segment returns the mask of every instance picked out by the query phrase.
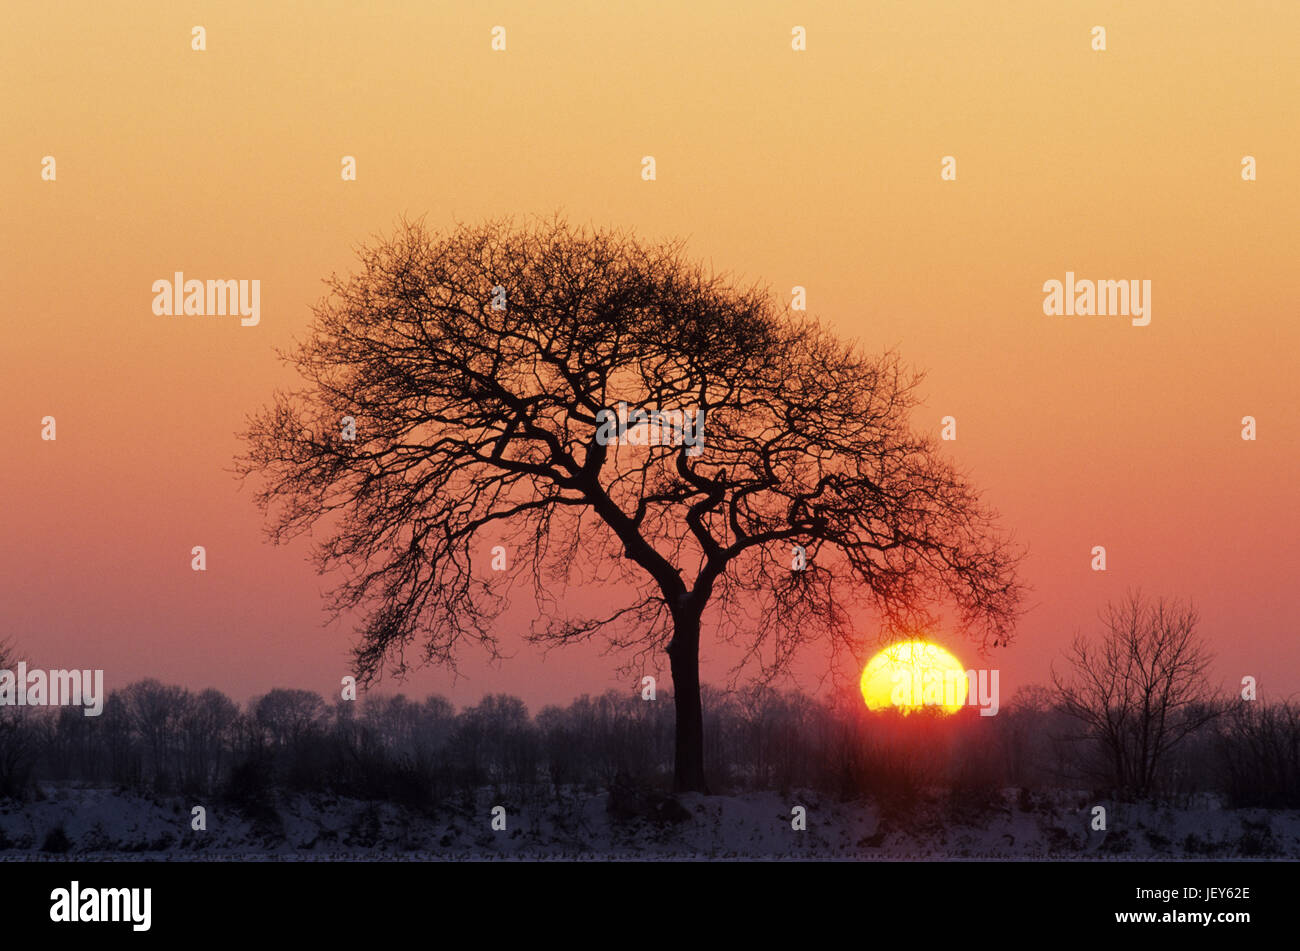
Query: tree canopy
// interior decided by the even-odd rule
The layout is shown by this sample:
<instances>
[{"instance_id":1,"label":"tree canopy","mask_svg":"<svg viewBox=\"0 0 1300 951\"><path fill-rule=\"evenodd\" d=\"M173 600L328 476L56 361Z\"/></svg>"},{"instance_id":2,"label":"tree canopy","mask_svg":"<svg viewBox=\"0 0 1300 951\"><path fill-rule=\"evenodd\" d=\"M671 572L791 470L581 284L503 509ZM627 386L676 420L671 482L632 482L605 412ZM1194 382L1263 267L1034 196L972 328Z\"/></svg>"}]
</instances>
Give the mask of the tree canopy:
<instances>
[{"instance_id":1,"label":"tree canopy","mask_svg":"<svg viewBox=\"0 0 1300 951\"><path fill-rule=\"evenodd\" d=\"M467 641L498 650L496 625L512 579L474 570L486 560L485 539L508 538L539 605L529 637L552 644L599 636L633 652L670 651L680 731L697 732L700 627L742 648L742 667L763 678L783 669L800 646L817 640L856 653L867 638L924 630L949 608L961 632L983 646L1006 642L1018 611L1017 555L970 483L910 421L919 379L892 351L868 356L815 321L779 306L762 286L742 287L688 259L680 242L647 244L624 232L577 228L558 218L521 227L503 220L437 234L414 222L362 249L357 273L332 280L306 341L286 356L306 382L250 419L238 471L264 478L258 496L277 542L328 524L315 553L319 570L342 572L332 608L366 612L356 652L359 676L372 679L386 664L404 670L408 648L418 647L425 661L452 664ZM697 440L668 439L633 424L607 439L613 408L698 416ZM603 583L611 595L607 610L579 614L564 598L571 584ZM879 630L862 631L863 609L880 619ZM701 787L700 774L678 783Z\"/></svg>"}]
</instances>

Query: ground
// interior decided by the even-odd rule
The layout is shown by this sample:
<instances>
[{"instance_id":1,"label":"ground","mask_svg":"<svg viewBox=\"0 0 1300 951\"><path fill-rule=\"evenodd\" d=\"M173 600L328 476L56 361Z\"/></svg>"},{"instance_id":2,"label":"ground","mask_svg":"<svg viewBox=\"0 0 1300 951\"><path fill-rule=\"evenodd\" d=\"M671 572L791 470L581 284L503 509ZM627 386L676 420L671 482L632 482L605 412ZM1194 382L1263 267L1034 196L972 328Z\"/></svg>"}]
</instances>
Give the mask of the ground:
<instances>
[{"instance_id":1,"label":"ground","mask_svg":"<svg viewBox=\"0 0 1300 951\"><path fill-rule=\"evenodd\" d=\"M44 784L35 801L0 801L0 860L103 859L189 859L294 860L383 859L438 860L473 859L713 859L941 860L946 859L1264 859L1300 857L1300 810L1227 810L1209 795L1176 807L1096 801L1081 793L1028 794L1011 788L975 804L935 791L905 811L870 801L843 802L806 792L619 799L611 805L610 794L564 789L528 800L485 789L475 799L429 811L326 795L284 795L252 809L178 796L150 796L86 786ZM206 809L206 831L191 830L191 809L199 804ZM1106 831L1092 830L1094 805L1106 806ZM792 829L793 807L806 808L806 831ZM492 830L495 805L505 806L505 831Z\"/></svg>"}]
</instances>

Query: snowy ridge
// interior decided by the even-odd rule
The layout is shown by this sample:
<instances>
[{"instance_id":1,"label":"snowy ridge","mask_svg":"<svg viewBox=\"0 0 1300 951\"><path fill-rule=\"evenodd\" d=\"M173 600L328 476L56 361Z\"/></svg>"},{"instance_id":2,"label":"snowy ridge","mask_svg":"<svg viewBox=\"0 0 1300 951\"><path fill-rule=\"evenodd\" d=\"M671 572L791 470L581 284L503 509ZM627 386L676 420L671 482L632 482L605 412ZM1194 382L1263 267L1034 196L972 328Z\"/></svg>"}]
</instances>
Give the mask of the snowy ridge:
<instances>
[{"instance_id":1,"label":"snowy ridge","mask_svg":"<svg viewBox=\"0 0 1300 951\"><path fill-rule=\"evenodd\" d=\"M672 808L663 814L614 816L608 794L562 789L545 798L536 794L513 805L510 796L481 789L476 801L445 804L426 812L398 805L316 794L287 795L251 811L215 802L124 793L105 788L44 785L38 802L0 802L0 860L133 859L347 860L352 859L471 860L514 859L716 860L1171 859L1300 858L1300 810L1224 810L1209 796L1185 809L1148 804L1107 803L1107 832L1091 831L1091 799L1076 793L1032 796L1008 789L998 801L974 809L935 792L904 813L869 802L841 802L811 793L662 797ZM207 830L191 830L191 808L198 804L207 809ZM796 804L807 808L807 831L792 830L791 811ZM491 830L492 806L506 806L506 831Z\"/></svg>"}]
</instances>

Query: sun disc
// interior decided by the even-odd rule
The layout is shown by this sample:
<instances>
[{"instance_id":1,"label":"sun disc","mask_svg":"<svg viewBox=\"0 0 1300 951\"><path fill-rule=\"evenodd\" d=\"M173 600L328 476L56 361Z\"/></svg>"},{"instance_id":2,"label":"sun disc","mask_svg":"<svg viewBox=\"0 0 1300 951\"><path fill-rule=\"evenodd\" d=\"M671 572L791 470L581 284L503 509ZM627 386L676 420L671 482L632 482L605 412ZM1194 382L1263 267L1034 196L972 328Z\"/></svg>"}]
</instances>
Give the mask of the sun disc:
<instances>
[{"instance_id":1,"label":"sun disc","mask_svg":"<svg viewBox=\"0 0 1300 951\"><path fill-rule=\"evenodd\" d=\"M958 712L965 704L968 686L965 670L955 656L943 648L921 640L912 640L889 646L875 655L864 668L860 684L862 695L869 709L878 710L894 707L907 713L926 707L937 708L949 714Z\"/></svg>"}]
</instances>

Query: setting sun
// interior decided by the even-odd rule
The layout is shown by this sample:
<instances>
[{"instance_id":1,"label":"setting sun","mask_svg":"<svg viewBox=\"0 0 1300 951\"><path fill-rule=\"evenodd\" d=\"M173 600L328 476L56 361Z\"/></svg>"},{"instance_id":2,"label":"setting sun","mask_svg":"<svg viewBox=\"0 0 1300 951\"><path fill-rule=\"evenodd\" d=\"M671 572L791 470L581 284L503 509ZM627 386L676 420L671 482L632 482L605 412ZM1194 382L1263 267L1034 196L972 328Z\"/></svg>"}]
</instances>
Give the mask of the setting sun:
<instances>
[{"instance_id":1,"label":"setting sun","mask_svg":"<svg viewBox=\"0 0 1300 951\"><path fill-rule=\"evenodd\" d=\"M869 709L876 710L897 707L905 713L924 707L937 707L948 713L958 712L965 703L968 686L965 670L955 656L941 647L922 641L914 640L893 645L875 655L864 668L860 683L862 695Z\"/></svg>"}]
</instances>

